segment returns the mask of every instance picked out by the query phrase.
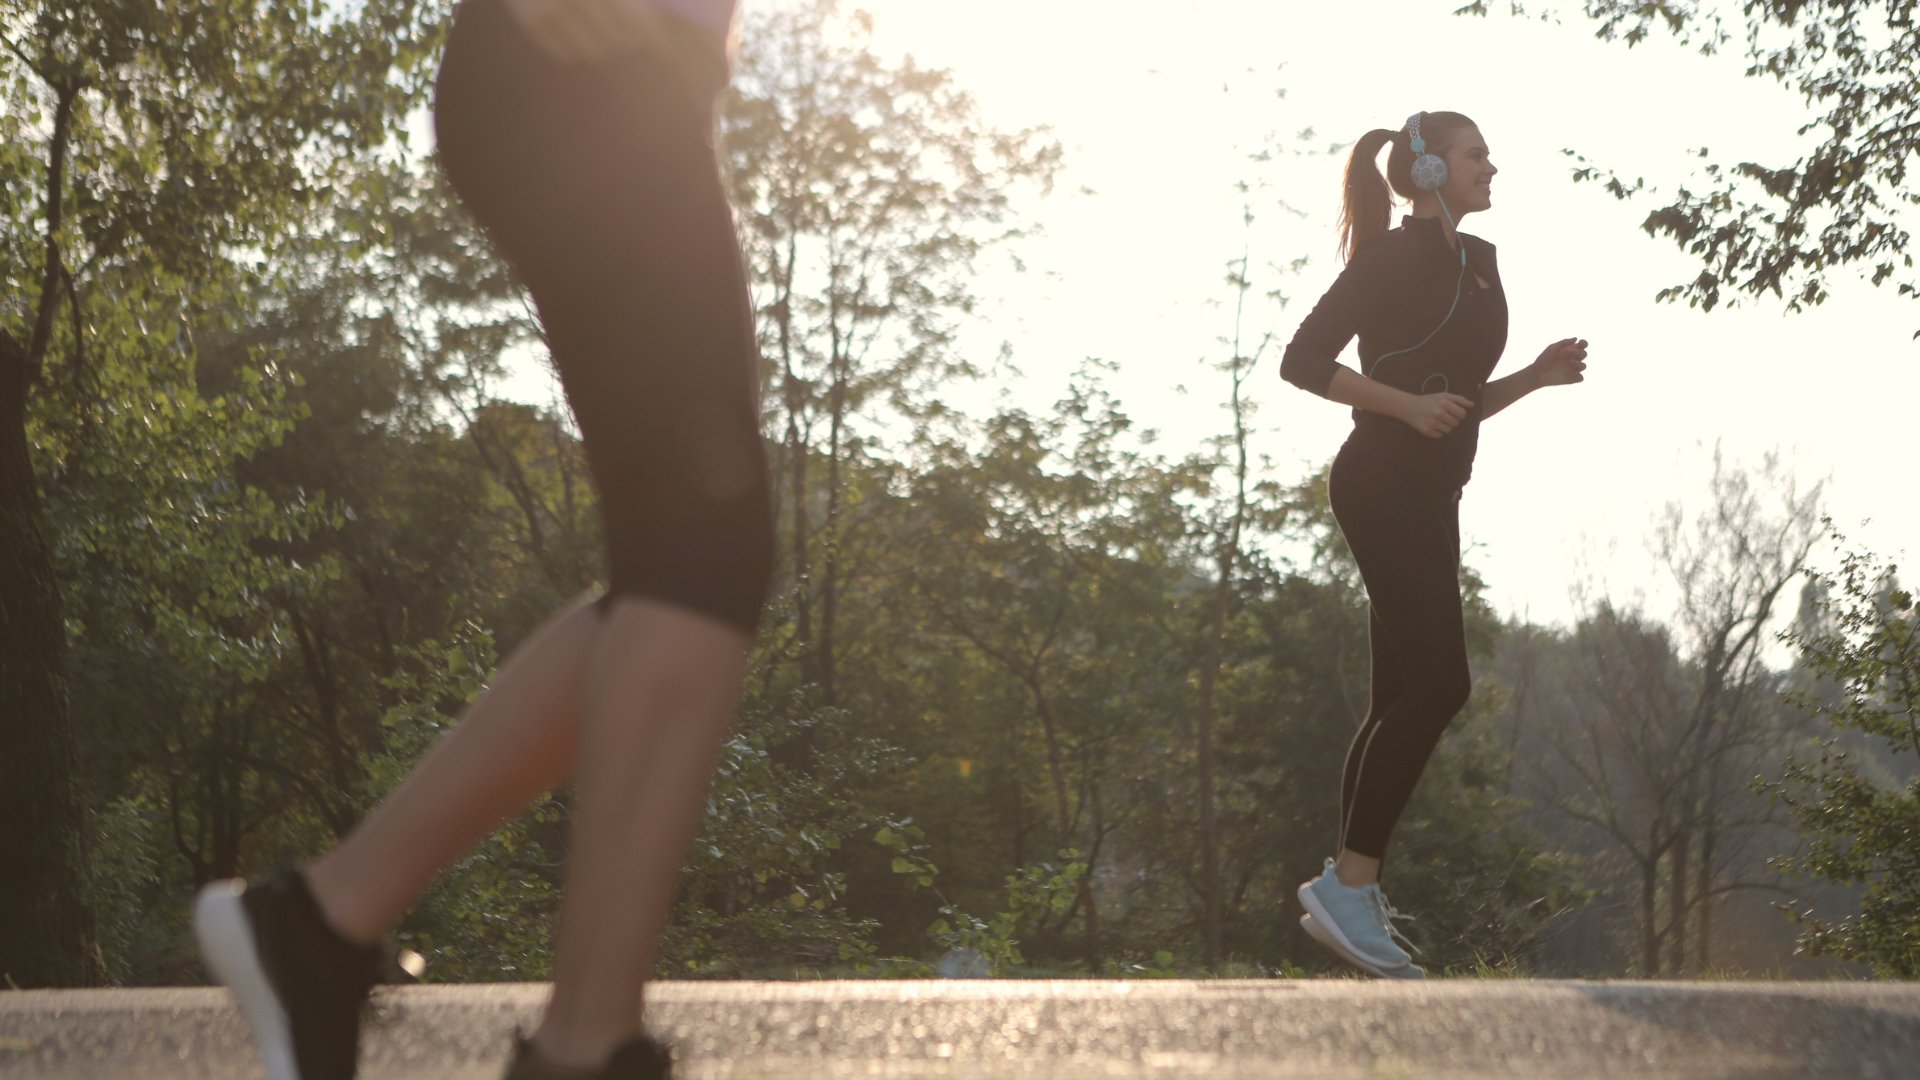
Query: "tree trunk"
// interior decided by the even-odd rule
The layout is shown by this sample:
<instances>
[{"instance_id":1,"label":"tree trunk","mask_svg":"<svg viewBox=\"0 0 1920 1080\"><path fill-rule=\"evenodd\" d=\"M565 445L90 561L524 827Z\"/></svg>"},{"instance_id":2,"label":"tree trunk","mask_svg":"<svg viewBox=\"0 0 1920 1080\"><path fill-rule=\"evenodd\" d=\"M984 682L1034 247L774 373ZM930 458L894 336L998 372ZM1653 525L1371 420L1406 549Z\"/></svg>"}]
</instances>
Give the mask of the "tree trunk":
<instances>
[{"instance_id":1,"label":"tree trunk","mask_svg":"<svg viewBox=\"0 0 1920 1080\"><path fill-rule=\"evenodd\" d=\"M1024 867L1027 862L1027 836L1029 827L1024 805L1024 793L1017 775L1012 776L1010 799L1004 804L1008 806L1013 816L1013 866ZM995 770L1012 774L1013 769Z\"/></svg>"},{"instance_id":2,"label":"tree trunk","mask_svg":"<svg viewBox=\"0 0 1920 1080\"><path fill-rule=\"evenodd\" d=\"M1673 974L1682 975L1686 973L1687 926L1689 913L1688 900L1691 882L1689 873L1692 835L1694 824L1691 795L1689 794L1674 840L1669 873L1669 932L1672 936L1669 950Z\"/></svg>"},{"instance_id":3,"label":"tree trunk","mask_svg":"<svg viewBox=\"0 0 1920 1080\"><path fill-rule=\"evenodd\" d=\"M1223 555L1215 593L1212 626L1201 671L1200 701L1197 719L1197 743L1204 936L1203 962L1210 972L1216 969L1222 951L1222 913L1218 861L1218 843L1214 793L1215 769L1213 740L1214 730L1214 703L1229 589L1230 559Z\"/></svg>"},{"instance_id":4,"label":"tree trunk","mask_svg":"<svg viewBox=\"0 0 1920 1080\"><path fill-rule=\"evenodd\" d=\"M48 349L63 276L59 244L64 210L64 176L77 83L57 85L44 195L47 227L44 268L31 341L24 343L0 330L0 869L0 975L23 987L97 985L105 979L91 909L86 812L78 791L78 746L65 679L66 640L61 596L43 523L25 424L29 389Z\"/></svg>"},{"instance_id":5,"label":"tree trunk","mask_svg":"<svg viewBox=\"0 0 1920 1080\"><path fill-rule=\"evenodd\" d=\"M1049 772L1054 790L1057 826L1061 845L1071 844L1073 823L1064 765L1064 756L1053 717L1039 686L1037 676L1029 681L1029 690L1033 697L1047 747ZM1085 909L1089 963L1097 966L1099 927L1097 904L1091 886L1091 864L1089 871L1079 879L1076 905Z\"/></svg>"},{"instance_id":6,"label":"tree trunk","mask_svg":"<svg viewBox=\"0 0 1920 1080\"><path fill-rule=\"evenodd\" d=\"M1660 971L1659 940L1657 925L1657 878L1659 866L1657 855L1651 855L1641 866L1642 890L1641 901L1643 930L1642 945L1642 963L1645 976L1650 977L1658 975Z\"/></svg>"},{"instance_id":7,"label":"tree trunk","mask_svg":"<svg viewBox=\"0 0 1920 1080\"><path fill-rule=\"evenodd\" d=\"M1243 387L1255 359L1245 357L1241 348L1245 301L1250 288L1248 251L1244 250L1236 277L1238 284L1233 350L1230 407L1234 420L1235 476L1235 510L1216 551L1217 576L1211 622L1201 673L1201 698L1196 732L1199 784L1204 940L1204 961L1209 971L1215 970L1223 952L1222 902L1218 854L1219 840L1215 808L1214 705L1240 537L1247 517L1248 454L1246 416Z\"/></svg>"},{"instance_id":8,"label":"tree trunk","mask_svg":"<svg viewBox=\"0 0 1920 1080\"><path fill-rule=\"evenodd\" d=\"M244 769L239 760L241 748L236 737L236 723L229 701L223 699L212 706L208 741L203 812L209 824L209 843L206 849L206 863L212 880L235 877L239 871L241 841L244 828Z\"/></svg>"},{"instance_id":9,"label":"tree trunk","mask_svg":"<svg viewBox=\"0 0 1920 1080\"><path fill-rule=\"evenodd\" d=\"M28 383L24 352L12 338L0 337L0 620L0 869L0 975L22 987L98 985L104 979L90 906L85 813L77 788L78 751L65 678L66 641L60 593L44 529L24 426Z\"/></svg>"},{"instance_id":10,"label":"tree trunk","mask_svg":"<svg viewBox=\"0 0 1920 1080\"><path fill-rule=\"evenodd\" d=\"M808 445L801 418L806 405L806 385L795 367L791 301L797 253L797 229L791 230L784 263L775 257L774 284L778 294L773 310L780 360L781 390L786 419L783 441L790 473L791 540L790 544L795 610L795 631L803 681L813 682L811 583L807 511Z\"/></svg>"},{"instance_id":11,"label":"tree trunk","mask_svg":"<svg viewBox=\"0 0 1920 1080\"><path fill-rule=\"evenodd\" d=\"M1695 970L1702 973L1711 969L1710 950L1713 908L1712 877L1712 862L1716 828L1713 813L1709 811L1701 831L1701 847L1696 875L1695 902L1698 909L1696 920Z\"/></svg>"},{"instance_id":12,"label":"tree trunk","mask_svg":"<svg viewBox=\"0 0 1920 1080\"><path fill-rule=\"evenodd\" d=\"M328 761L330 782L326 797L314 806L314 811L326 821L337 839L343 839L357 822L358 815L353 812L353 793L361 777L356 755L343 725L340 687L328 659L328 648L323 629L307 619L298 603L290 600L285 608L290 618L316 703L317 722L315 734L320 740Z\"/></svg>"},{"instance_id":13,"label":"tree trunk","mask_svg":"<svg viewBox=\"0 0 1920 1080\"><path fill-rule=\"evenodd\" d=\"M837 355L840 347L836 325L833 345L835 352L829 398L829 427L825 523L822 530L824 537L821 612L815 667L822 703L830 707L836 705L835 624L839 584L840 548L840 517L842 470L841 454L844 435L847 372L845 362Z\"/></svg>"},{"instance_id":14,"label":"tree trunk","mask_svg":"<svg viewBox=\"0 0 1920 1080\"><path fill-rule=\"evenodd\" d=\"M1087 911L1087 928L1085 940L1085 958L1091 974L1098 974L1102 971L1101 934L1099 916L1092 887L1092 878L1105 838L1104 812L1098 784L1092 781L1092 770L1088 769L1089 799L1093 814L1091 843L1085 857L1087 870L1080 880L1084 888Z\"/></svg>"}]
</instances>

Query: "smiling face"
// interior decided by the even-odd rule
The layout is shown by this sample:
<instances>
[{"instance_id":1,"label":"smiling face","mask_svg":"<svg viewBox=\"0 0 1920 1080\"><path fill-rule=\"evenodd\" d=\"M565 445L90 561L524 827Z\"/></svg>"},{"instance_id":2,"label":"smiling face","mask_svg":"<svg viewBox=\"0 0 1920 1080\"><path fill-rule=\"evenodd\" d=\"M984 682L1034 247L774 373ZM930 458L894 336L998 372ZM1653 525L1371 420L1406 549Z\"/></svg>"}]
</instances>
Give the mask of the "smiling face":
<instances>
[{"instance_id":1,"label":"smiling face","mask_svg":"<svg viewBox=\"0 0 1920 1080\"><path fill-rule=\"evenodd\" d=\"M1449 175L1447 183L1440 192L1448 207L1457 215L1487 209L1491 207L1491 181L1498 170L1491 162L1487 146L1477 127L1467 127L1456 133L1442 153L1448 164Z\"/></svg>"}]
</instances>

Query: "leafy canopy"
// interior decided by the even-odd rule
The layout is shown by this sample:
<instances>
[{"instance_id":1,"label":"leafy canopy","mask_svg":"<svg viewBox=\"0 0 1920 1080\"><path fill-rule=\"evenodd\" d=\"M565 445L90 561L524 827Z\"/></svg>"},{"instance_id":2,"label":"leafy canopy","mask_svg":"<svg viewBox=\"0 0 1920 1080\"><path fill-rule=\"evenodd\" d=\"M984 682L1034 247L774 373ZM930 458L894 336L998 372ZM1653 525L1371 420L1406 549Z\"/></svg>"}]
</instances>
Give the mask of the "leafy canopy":
<instances>
[{"instance_id":1,"label":"leafy canopy","mask_svg":"<svg viewBox=\"0 0 1920 1080\"><path fill-rule=\"evenodd\" d=\"M1920 195L1906 175L1920 149L1920 125L1912 121L1920 93L1920 30L1914 25L1915 0L1781 0L1733 4L1696 1L1588 0L1579 10L1598 25L1596 37L1633 47L1662 32L1708 56L1742 47L1748 78L1771 79L1799 93L1809 112L1795 131L1810 145L1788 162L1728 161L1703 148L1705 188L1680 187L1642 223L1649 235L1667 237L1702 264L1694 280L1663 289L1658 297L1704 308L1770 294L1795 312L1824 302L1836 272L1859 273L1876 286L1892 282L1902 297L1917 295L1908 222ZM1655 192L1642 180L1627 181L1580 157L1575 180L1599 182L1621 199ZM1455 13L1486 15L1491 3L1477 0ZM1711 131L1713 109L1701 112L1703 127ZM1542 17L1554 18L1560 7L1547 6ZM1515 1L1510 11L1524 15L1526 6Z\"/></svg>"}]
</instances>

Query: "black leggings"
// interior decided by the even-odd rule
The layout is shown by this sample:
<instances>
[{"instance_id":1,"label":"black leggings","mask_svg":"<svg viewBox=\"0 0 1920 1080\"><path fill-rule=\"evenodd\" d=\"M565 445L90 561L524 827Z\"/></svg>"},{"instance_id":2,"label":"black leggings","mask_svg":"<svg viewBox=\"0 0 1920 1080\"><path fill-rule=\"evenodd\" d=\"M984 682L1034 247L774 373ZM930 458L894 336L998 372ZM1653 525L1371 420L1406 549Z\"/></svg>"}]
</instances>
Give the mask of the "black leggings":
<instances>
[{"instance_id":1,"label":"black leggings","mask_svg":"<svg viewBox=\"0 0 1920 1080\"><path fill-rule=\"evenodd\" d=\"M1371 684L1369 712L1348 751L1341 787L1341 846L1365 856L1383 858L1392 831L1444 729L1465 704L1471 691L1459 580L1458 489L1422 477L1367 443L1350 440L1335 458L1329 483L1332 509L1361 572L1370 602L1369 629Z\"/></svg>"},{"instance_id":2,"label":"black leggings","mask_svg":"<svg viewBox=\"0 0 1920 1080\"><path fill-rule=\"evenodd\" d=\"M767 466L757 418L758 357L745 273L713 150L713 102L726 77L720 43L681 27L673 50L581 66L558 65L536 49L498 0L464 0L457 12L436 87L435 121L440 159L454 188L527 287L536 305L595 480L609 556L609 597L639 596L702 612L753 633L771 575L773 540Z\"/></svg>"}]
</instances>

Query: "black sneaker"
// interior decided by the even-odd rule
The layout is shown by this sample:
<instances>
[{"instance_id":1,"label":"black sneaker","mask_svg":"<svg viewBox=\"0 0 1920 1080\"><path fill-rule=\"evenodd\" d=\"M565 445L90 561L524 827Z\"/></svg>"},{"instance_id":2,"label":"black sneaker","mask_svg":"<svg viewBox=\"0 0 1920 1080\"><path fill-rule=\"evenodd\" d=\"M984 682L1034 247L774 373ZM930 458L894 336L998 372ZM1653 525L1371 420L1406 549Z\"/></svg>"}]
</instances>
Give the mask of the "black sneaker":
<instances>
[{"instance_id":1,"label":"black sneaker","mask_svg":"<svg viewBox=\"0 0 1920 1080\"><path fill-rule=\"evenodd\" d=\"M638 1036L620 1046L603 1066L590 1073L550 1066L534 1060L530 1041L516 1034L514 1057L503 1080L672 1080L672 1056L667 1047L645 1035Z\"/></svg>"},{"instance_id":2,"label":"black sneaker","mask_svg":"<svg viewBox=\"0 0 1920 1080\"><path fill-rule=\"evenodd\" d=\"M193 926L204 960L217 979L233 991L272 1080L351 1080L357 1068L360 1016L379 974L380 950L348 943L328 926L304 880L294 871L285 871L253 887L238 879L211 883L202 889L194 905Z\"/></svg>"}]
</instances>

